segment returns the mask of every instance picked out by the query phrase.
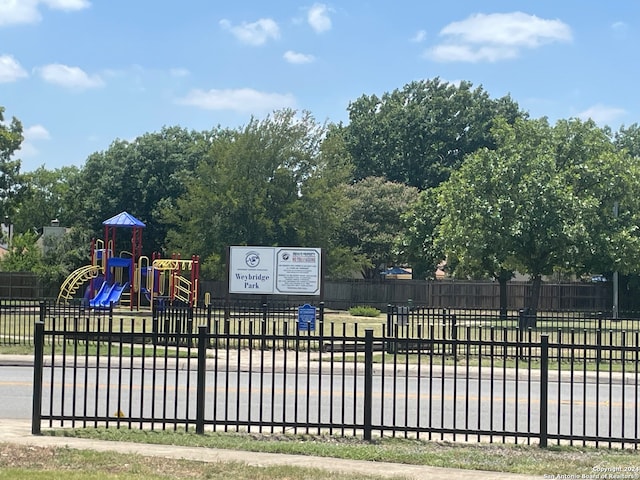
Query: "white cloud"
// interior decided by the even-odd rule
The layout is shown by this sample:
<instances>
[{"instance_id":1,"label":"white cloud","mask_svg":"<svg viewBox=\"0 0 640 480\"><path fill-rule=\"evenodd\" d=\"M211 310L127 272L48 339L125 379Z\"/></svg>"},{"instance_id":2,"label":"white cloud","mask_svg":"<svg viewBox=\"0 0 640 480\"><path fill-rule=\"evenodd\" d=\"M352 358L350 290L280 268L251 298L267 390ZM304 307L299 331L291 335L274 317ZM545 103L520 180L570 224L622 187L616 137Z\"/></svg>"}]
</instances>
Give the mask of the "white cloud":
<instances>
[{"instance_id":1,"label":"white cloud","mask_svg":"<svg viewBox=\"0 0 640 480\"><path fill-rule=\"evenodd\" d=\"M461 62L470 62L470 63L487 61L492 62L516 58L519 52L517 48L506 46L491 46L473 47L469 45L463 45L443 44L432 48L428 53L429 58L438 61Z\"/></svg>"},{"instance_id":2,"label":"white cloud","mask_svg":"<svg viewBox=\"0 0 640 480\"><path fill-rule=\"evenodd\" d=\"M26 128L23 130L24 140L19 149L22 158L34 157L38 155L39 151L35 144L39 141L44 140L50 140L51 136L47 129L41 125L37 124Z\"/></svg>"},{"instance_id":3,"label":"white cloud","mask_svg":"<svg viewBox=\"0 0 640 480\"><path fill-rule=\"evenodd\" d=\"M105 84L99 75L89 75L78 67L73 67L61 64L50 64L38 69L39 74L46 82L72 89L84 89L101 87Z\"/></svg>"},{"instance_id":4,"label":"white cloud","mask_svg":"<svg viewBox=\"0 0 640 480\"><path fill-rule=\"evenodd\" d=\"M28 74L16 60L10 55L0 55L0 83L6 83L13 82L17 80L28 76Z\"/></svg>"},{"instance_id":5,"label":"white cloud","mask_svg":"<svg viewBox=\"0 0 640 480\"><path fill-rule=\"evenodd\" d=\"M626 39L628 35L629 31L629 27L627 23L619 21L612 24L611 27L613 34L614 38L619 39Z\"/></svg>"},{"instance_id":6,"label":"white cloud","mask_svg":"<svg viewBox=\"0 0 640 480\"><path fill-rule=\"evenodd\" d=\"M624 109L615 107L611 107L601 104L597 104L584 111L577 114L577 117L583 120L591 119L599 125L607 125L626 114Z\"/></svg>"},{"instance_id":7,"label":"white cloud","mask_svg":"<svg viewBox=\"0 0 640 480\"><path fill-rule=\"evenodd\" d=\"M54 9L70 11L79 10L87 8L92 4L87 0L41 0L41 3L46 4L49 8Z\"/></svg>"},{"instance_id":8,"label":"white cloud","mask_svg":"<svg viewBox=\"0 0 640 480\"><path fill-rule=\"evenodd\" d=\"M426 52L427 57L437 61L462 61L469 62L488 61L493 62L518 57L523 48L536 48L546 44L557 42L567 42L572 40L572 33L570 27L559 20L548 20L520 12L503 14L475 14L460 22L454 22L444 27L440 32L440 36L445 37L444 43L433 47Z\"/></svg>"},{"instance_id":9,"label":"white cloud","mask_svg":"<svg viewBox=\"0 0 640 480\"><path fill-rule=\"evenodd\" d=\"M329 9L325 4L315 3L309 10L307 15L307 19L309 24L317 33L321 33L330 30L332 27L332 22L329 16Z\"/></svg>"},{"instance_id":10,"label":"white cloud","mask_svg":"<svg viewBox=\"0 0 640 480\"><path fill-rule=\"evenodd\" d=\"M23 134L25 139L30 141L37 140L48 140L51 138L50 134L46 128L41 125L37 124L31 126L24 129Z\"/></svg>"},{"instance_id":11,"label":"white cloud","mask_svg":"<svg viewBox=\"0 0 640 480\"><path fill-rule=\"evenodd\" d=\"M171 69L170 70L170 75L173 77L186 77L190 75L190 71L188 69L184 68L173 68Z\"/></svg>"},{"instance_id":12,"label":"white cloud","mask_svg":"<svg viewBox=\"0 0 640 480\"><path fill-rule=\"evenodd\" d=\"M28 23L34 23L40 20L41 16L38 10L38 4L37 0L0 0L0 26L5 25Z\"/></svg>"},{"instance_id":13,"label":"white cloud","mask_svg":"<svg viewBox=\"0 0 640 480\"><path fill-rule=\"evenodd\" d=\"M293 64L301 64L310 63L314 61L315 59L313 55L296 52L290 50L285 52L283 56L286 61Z\"/></svg>"},{"instance_id":14,"label":"white cloud","mask_svg":"<svg viewBox=\"0 0 640 480\"><path fill-rule=\"evenodd\" d=\"M6 25L36 23L43 19L40 10L41 5L46 5L49 9L68 11L80 10L88 7L92 4L87 0L0 0L0 26Z\"/></svg>"},{"instance_id":15,"label":"white cloud","mask_svg":"<svg viewBox=\"0 0 640 480\"><path fill-rule=\"evenodd\" d=\"M619 21L612 23L611 28L614 30L625 30L625 32L628 28L628 24L624 22L620 21Z\"/></svg>"},{"instance_id":16,"label":"white cloud","mask_svg":"<svg viewBox=\"0 0 640 480\"><path fill-rule=\"evenodd\" d=\"M411 39L411 41L415 43L419 43L423 42L426 38L428 33L424 30L420 30L416 32L416 33Z\"/></svg>"},{"instance_id":17,"label":"white cloud","mask_svg":"<svg viewBox=\"0 0 640 480\"><path fill-rule=\"evenodd\" d=\"M241 42L249 45L258 46L264 44L270 39L277 39L280 35L280 31L276 22L269 18L263 18L251 23L244 22L240 25L234 26L226 19L221 20L219 23L224 29L229 31Z\"/></svg>"},{"instance_id":18,"label":"white cloud","mask_svg":"<svg viewBox=\"0 0 640 480\"><path fill-rule=\"evenodd\" d=\"M293 95L289 94L283 94L262 92L248 88L240 89L222 89L224 90L213 89L206 91L198 89L194 89L183 98L177 100L177 103L184 105L193 106L208 110L227 110L252 113L267 112L278 109L290 107L295 107L295 99Z\"/></svg>"}]
</instances>

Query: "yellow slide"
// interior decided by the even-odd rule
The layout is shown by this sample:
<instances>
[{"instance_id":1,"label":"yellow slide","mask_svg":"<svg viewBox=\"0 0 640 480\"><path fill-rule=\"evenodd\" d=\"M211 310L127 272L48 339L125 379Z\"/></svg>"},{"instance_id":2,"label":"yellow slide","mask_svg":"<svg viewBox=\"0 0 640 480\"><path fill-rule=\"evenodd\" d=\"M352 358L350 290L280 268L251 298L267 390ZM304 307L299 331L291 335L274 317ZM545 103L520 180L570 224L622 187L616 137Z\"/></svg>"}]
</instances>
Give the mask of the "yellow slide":
<instances>
[{"instance_id":1,"label":"yellow slide","mask_svg":"<svg viewBox=\"0 0 640 480\"><path fill-rule=\"evenodd\" d=\"M57 300L58 304L62 300L67 301L71 299L80 286L89 280L97 277L102 271L101 267L97 265L88 265L79 268L70 274L62 284Z\"/></svg>"}]
</instances>

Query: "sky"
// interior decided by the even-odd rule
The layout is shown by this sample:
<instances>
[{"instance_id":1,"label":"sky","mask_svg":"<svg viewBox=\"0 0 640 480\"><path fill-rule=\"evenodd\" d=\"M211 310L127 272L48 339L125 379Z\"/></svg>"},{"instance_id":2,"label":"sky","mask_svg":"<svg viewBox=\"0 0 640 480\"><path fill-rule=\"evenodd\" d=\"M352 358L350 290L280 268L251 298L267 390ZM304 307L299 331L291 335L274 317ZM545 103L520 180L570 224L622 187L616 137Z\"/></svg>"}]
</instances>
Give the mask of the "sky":
<instances>
[{"instance_id":1,"label":"sky","mask_svg":"<svg viewBox=\"0 0 640 480\"><path fill-rule=\"evenodd\" d=\"M44 167L50 170L71 165L82 167L90 154L107 150L114 140L128 140L172 125L200 131L219 127L235 129L284 107L308 111L320 122L348 122L348 105L362 96L379 95L401 88L410 82L435 78L454 83L467 80L496 99L508 94L533 118L548 117L551 122L571 118L591 119L614 130L640 122L639 74L640 70L640 0L609 2L577 0L482 1L434 2L421 0L313 2L282 0L271 2L260 0L224 2L209 0L0 0L0 106L5 107L5 123L15 116L23 123L25 141L15 157L21 159L23 173Z\"/></svg>"}]
</instances>

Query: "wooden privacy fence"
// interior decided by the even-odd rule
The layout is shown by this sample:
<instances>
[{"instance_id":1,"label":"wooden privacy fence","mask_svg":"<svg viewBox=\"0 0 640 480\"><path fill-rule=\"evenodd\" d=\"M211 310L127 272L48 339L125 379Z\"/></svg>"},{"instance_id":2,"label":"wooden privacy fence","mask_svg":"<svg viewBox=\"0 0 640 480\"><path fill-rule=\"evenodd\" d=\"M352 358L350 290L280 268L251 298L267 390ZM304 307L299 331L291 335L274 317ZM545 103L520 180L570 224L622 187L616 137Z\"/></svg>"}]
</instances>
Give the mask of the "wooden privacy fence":
<instances>
[{"instance_id":1,"label":"wooden privacy fence","mask_svg":"<svg viewBox=\"0 0 640 480\"><path fill-rule=\"evenodd\" d=\"M348 282L327 282L325 297L327 305L331 308L334 302L343 305L349 303L348 307L360 304L382 306L389 304L405 304L410 303L414 305L444 308L467 308L496 310L500 308L500 297L499 284L494 282L394 280L381 282L356 281ZM539 304L539 310L611 310L610 289L605 285L582 283L557 284L545 283L542 287ZM512 309L523 308L531 286L529 282L507 282L507 308Z\"/></svg>"},{"instance_id":2,"label":"wooden privacy fence","mask_svg":"<svg viewBox=\"0 0 640 480\"><path fill-rule=\"evenodd\" d=\"M463 281L441 280L436 281L416 280L345 280L343 281L325 281L323 300L327 308L343 310L359 305L370 305L382 310L389 304L408 304L441 308L467 308L496 310L500 308L499 283L484 281ZM539 310L580 310L607 311L611 310L612 300L611 286L606 283L543 283L539 306ZM523 308L531 283L511 281L507 283L507 308L512 309ZM218 301L225 301L226 282L202 281L201 292L208 293ZM319 302L318 297L279 296L284 302ZM620 291L621 307L624 308L625 292ZM248 297L232 295L232 299Z\"/></svg>"},{"instance_id":3,"label":"wooden privacy fence","mask_svg":"<svg viewBox=\"0 0 640 480\"><path fill-rule=\"evenodd\" d=\"M388 304L403 304L410 301L415 305L445 308L476 308L499 309L499 286L497 282L440 280L436 281L416 280L342 280L344 281L325 281L323 298L295 296L278 296L284 302L313 302L324 301L327 307L333 309L346 309L358 305L370 305L382 309ZM544 310L611 310L612 300L611 286L606 283L595 284L587 283L543 283L539 309ZM39 299L57 296L57 289L43 285L36 275L29 273L0 272L0 298L13 299ZM530 283L510 281L507 285L508 309L518 309L524 306ZM210 281L202 280L199 285L203 296L207 293L214 299L225 300L227 287L225 282ZM634 295L621 290L620 295L621 309L624 310L628 295ZM243 297L233 295L234 299ZM273 301L273 295L268 300Z\"/></svg>"},{"instance_id":4,"label":"wooden privacy fence","mask_svg":"<svg viewBox=\"0 0 640 480\"><path fill-rule=\"evenodd\" d=\"M0 298L27 299L33 299L42 298L45 294L45 288L42 283L36 275L31 273L11 272L0 272Z\"/></svg>"}]
</instances>

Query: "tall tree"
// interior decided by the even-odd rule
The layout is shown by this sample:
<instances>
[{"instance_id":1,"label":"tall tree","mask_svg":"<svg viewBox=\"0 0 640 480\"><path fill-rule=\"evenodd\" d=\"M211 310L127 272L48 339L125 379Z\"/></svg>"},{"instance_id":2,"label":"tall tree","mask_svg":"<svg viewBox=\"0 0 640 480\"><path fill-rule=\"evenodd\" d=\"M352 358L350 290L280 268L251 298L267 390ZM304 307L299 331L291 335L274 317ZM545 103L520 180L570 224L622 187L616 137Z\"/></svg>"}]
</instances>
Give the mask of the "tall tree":
<instances>
[{"instance_id":1,"label":"tall tree","mask_svg":"<svg viewBox=\"0 0 640 480\"><path fill-rule=\"evenodd\" d=\"M340 243L339 231L346 222L350 211L346 191L343 186L347 184L352 176L353 166L344 144L344 139L338 127L330 124L322 141L316 161L316 166L307 180L301 185L299 199L294 206L292 217L295 223L299 244L321 247L325 250L326 266L325 277L330 278L350 278L355 271L359 271L366 260L351 249Z\"/></svg>"},{"instance_id":2,"label":"tall tree","mask_svg":"<svg viewBox=\"0 0 640 480\"><path fill-rule=\"evenodd\" d=\"M397 263L400 258L394 248L402 229L402 217L410 209L418 194L418 189L399 183L390 182L380 177L368 177L346 187L346 196L349 202L349 211L341 230L342 245L348 245L356 253L367 259L367 263L363 265L362 272L364 278L376 278L380 271L389 265Z\"/></svg>"},{"instance_id":3,"label":"tall tree","mask_svg":"<svg viewBox=\"0 0 640 480\"><path fill-rule=\"evenodd\" d=\"M167 216L182 227L171 232L171 245L183 252L198 253L203 257L203 272L218 278L222 277L226 248L230 245L256 245L275 246L279 245L316 246L327 234L316 235L320 230L316 218L329 218L334 204L325 199L319 200L323 184L329 189L323 193L330 198L340 178L328 179L336 162L321 153L321 143L326 131L306 111L299 115L294 110L280 110L261 121L253 119L243 128L218 132L206 156L189 182L187 194L181 198L175 209L166 210ZM307 208L313 205L314 210L300 209L303 203Z\"/></svg>"},{"instance_id":4,"label":"tall tree","mask_svg":"<svg viewBox=\"0 0 640 480\"><path fill-rule=\"evenodd\" d=\"M53 170L48 170L42 167L23 175L23 185L19 198L19 205L13 218L16 231L23 232L40 228L49 224L52 220L57 219L63 227L69 223L71 214L77 206L72 202L67 202L70 195L70 186L80 171L78 167L71 166Z\"/></svg>"},{"instance_id":5,"label":"tall tree","mask_svg":"<svg viewBox=\"0 0 640 480\"><path fill-rule=\"evenodd\" d=\"M514 271L529 274L532 279L532 289L526 305L535 313L543 275L551 274L555 268L565 265L573 256L585 227L579 201L572 189L568 189L557 172L552 128L543 120L518 120L513 126L500 119L493 131L497 146L495 150L483 149L469 156L463 165L442 187L438 203L444 214L438 235L448 256L456 259L456 272L465 275L490 275L503 282Z\"/></svg>"},{"instance_id":6,"label":"tall tree","mask_svg":"<svg viewBox=\"0 0 640 480\"><path fill-rule=\"evenodd\" d=\"M437 268L445 260L445 255L440 245L436 243L437 228L442 218L442 213L437 204L437 194L439 187L435 187L420 192L416 200L401 217L402 224L395 248L398 252L399 258L412 267L413 277L419 279L434 279Z\"/></svg>"},{"instance_id":7,"label":"tall tree","mask_svg":"<svg viewBox=\"0 0 640 480\"><path fill-rule=\"evenodd\" d=\"M622 126L614 136L614 145L620 150L624 150L632 157L640 157L640 126L637 122L628 127Z\"/></svg>"},{"instance_id":8,"label":"tall tree","mask_svg":"<svg viewBox=\"0 0 640 480\"><path fill-rule=\"evenodd\" d=\"M160 132L144 134L132 141L115 140L106 151L90 155L80 173L71 184L67 205L75 206L72 225L80 227L88 226L96 237L102 237L102 222L123 211L127 211L146 224L143 234L143 246L146 254L162 250L167 232L171 225L163 224L161 211L174 202L185 192L184 177L192 174L196 164L209 147L210 134L206 132L195 132L176 127L165 127Z\"/></svg>"},{"instance_id":9,"label":"tall tree","mask_svg":"<svg viewBox=\"0 0 640 480\"><path fill-rule=\"evenodd\" d=\"M627 273L636 271L640 266L640 233L637 228L640 223L640 157L637 143L640 138L637 129L621 130L626 133L613 141L608 130L600 128L591 120L585 122L575 119L558 121L553 130L557 171L562 175L566 188L572 191L580 200L581 216L586 224L582 235L583 241L570 264L575 273L604 273L616 271Z\"/></svg>"},{"instance_id":10,"label":"tall tree","mask_svg":"<svg viewBox=\"0 0 640 480\"><path fill-rule=\"evenodd\" d=\"M381 95L362 96L348 106L350 124L345 129L347 147L355 165L355 179L359 180L369 176L376 176L422 189L433 187L446 180L451 172L460 166L465 155L484 147L494 148L494 141L489 132L495 118L502 117L510 123L526 116L509 96L493 100L481 87L473 88L470 82L461 82L458 86L436 79L413 82L398 90Z\"/></svg>"},{"instance_id":11,"label":"tall tree","mask_svg":"<svg viewBox=\"0 0 640 480\"><path fill-rule=\"evenodd\" d=\"M21 122L14 117L9 124L5 124L4 117L5 108L0 105L0 221L4 221L5 217L12 217L14 212L15 207L12 203L14 198L18 192L20 185L20 171L21 163L19 159L14 158L14 154L20 147L23 141L23 130Z\"/></svg>"},{"instance_id":12,"label":"tall tree","mask_svg":"<svg viewBox=\"0 0 640 480\"><path fill-rule=\"evenodd\" d=\"M562 120L552 127L542 120L517 121L513 126L501 120L493 131L498 147L493 151L485 149L472 154L440 189L439 205L444 213L438 236L448 256L456 261L456 272L462 275L492 275L498 280L516 271L530 275L534 282L527 306L536 311L542 276L558 271L577 273L618 270L628 272L640 267L640 237L637 226L640 219L640 160L629 156L625 151L617 151L605 129L600 129L593 121ZM613 209L614 203L620 207L617 215Z\"/></svg>"}]
</instances>

